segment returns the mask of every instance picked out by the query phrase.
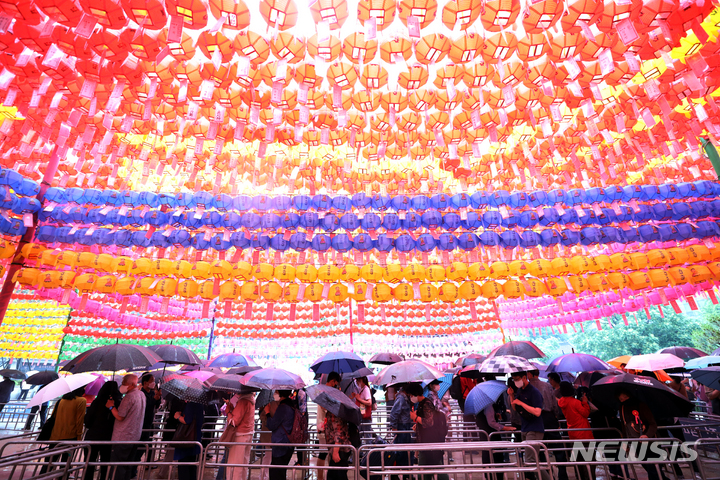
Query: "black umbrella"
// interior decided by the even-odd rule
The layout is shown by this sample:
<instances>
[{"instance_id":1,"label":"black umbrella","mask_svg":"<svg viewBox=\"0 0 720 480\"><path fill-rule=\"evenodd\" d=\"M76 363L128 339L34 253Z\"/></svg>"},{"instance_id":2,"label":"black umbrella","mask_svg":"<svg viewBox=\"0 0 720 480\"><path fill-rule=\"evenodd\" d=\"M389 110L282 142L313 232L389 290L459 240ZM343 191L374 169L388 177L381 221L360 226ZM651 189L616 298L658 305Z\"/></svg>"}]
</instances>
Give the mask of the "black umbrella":
<instances>
[{"instance_id":1,"label":"black umbrella","mask_svg":"<svg viewBox=\"0 0 720 480\"><path fill-rule=\"evenodd\" d=\"M672 347L668 347L661 350L657 353L671 354L676 356L686 361L694 358L698 358L708 356L708 354L700 350L693 347L673 346Z\"/></svg>"},{"instance_id":2,"label":"black umbrella","mask_svg":"<svg viewBox=\"0 0 720 480\"><path fill-rule=\"evenodd\" d=\"M389 365L403 361L404 359L403 357L397 354L391 353L379 353L373 356L372 356L368 363L373 363L378 364Z\"/></svg>"},{"instance_id":3,"label":"black umbrella","mask_svg":"<svg viewBox=\"0 0 720 480\"><path fill-rule=\"evenodd\" d=\"M256 398L255 404L257 409L261 411L263 408L273 401L273 391L269 389L262 389Z\"/></svg>"},{"instance_id":4,"label":"black umbrella","mask_svg":"<svg viewBox=\"0 0 720 480\"><path fill-rule=\"evenodd\" d=\"M41 371L33 375L32 375L25 380L26 383L30 385L46 385L59 378L59 376L56 372L52 371Z\"/></svg>"},{"instance_id":5,"label":"black umbrella","mask_svg":"<svg viewBox=\"0 0 720 480\"><path fill-rule=\"evenodd\" d=\"M701 384L708 387L716 390L720 390L720 367L715 366L705 368L696 370L691 372L691 377Z\"/></svg>"},{"instance_id":6,"label":"black umbrella","mask_svg":"<svg viewBox=\"0 0 720 480\"><path fill-rule=\"evenodd\" d=\"M497 356L510 355L528 359L533 358L544 358L545 354L533 343L529 341L510 341L492 350L488 356L488 358Z\"/></svg>"},{"instance_id":7,"label":"black umbrella","mask_svg":"<svg viewBox=\"0 0 720 480\"><path fill-rule=\"evenodd\" d=\"M20 380L24 380L26 377L26 375L18 370L12 369L3 369L1 370L0 371L0 377L6 377L12 379Z\"/></svg>"},{"instance_id":8,"label":"black umbrella","mask_svg":"<svg viewBox=\"0 0 720 480\"><path fill-rule=\"evenodd\" d=\"M222 369L218 367L207 367L200 365L185 365L178 371L182 372L203 371L210 372L216 374L222 374L224 373Z\"/></svg>"},{"instance_id":9,"label":"black umbrella","mask_svg":"<svg viewBox=\"0 0 720 480\"><path fill-rule=\"evenodd\" d=\"M323 385L317 384L306 388L306 391L312 401L316 403L338 417L348 422L359 425L362 419L358 406L346 395L337 389Z\"/></svg>"},{"instance_id":10,"label":"black umbrella","mask_svg":"<svg viewBox=\"0 0 720 480\"><path fill-rule=\"evenodd\" d=\"M193 377L189 377L181 375L174 375L167 378L160 388L163 392L172 394L184 401L198 403L205 405L209 404L210 398L208 390L199 379Z\"/></svg>"},{"instance_id":11,"label":"black umbrella","mask_svg":"<svg viewBox=\"0 0 720 480\"><path fill-rule=\"evenodd\" d=\"M374 375L374 372L368 368L364 367L354 372L346 373L342 374L342 378L352 378L352 379Z\"/></svg>"},{"instance_id":12,"label":"black umbrella","mask_svg":"<svg viewBox=\"0 0 720 480\"><path fill-rule=\"evenodd\" d=\"M155 352L143 346L128 344L112 344L95 348L80 354L63 367L62 370L73 373L107 371L113 372L122 370L131 371L136 371L148 368L162 360Z\"/></svg>"},{"instance_id":13,"label":"black umbrella","mask_svg":"<svg viewBox=\"0 0 720 480\"><path fill-rule=\"evenodd\" d=\"M169 344L165 344L161 345L153 345L148 347L153 351L161 358L164 363L171 364L184 364L201 365L202 363L201 359L193 352L185 347Z\"/></svg>"},{"instance_id":14,"label":"black umbrella","mask_svg":"<svg viewBox=\"0 0 720 480\"><path fill-rule=\"evenodd\" d=\"M218 374L220 375L215 375L204 381L204 386L211 390L231 392L243 394L261 390L255 388L249 387L240 383L241 376L233 374Z\"/></svg>"},{"instance_id":15,"label":"black umbrella","mask_svg":"<svg viewBox=\"0 0 720 480\"><path fill-rule=\"evenodd\" d=\"M692 410L693 406L685 397L653 378L625 373L618 375L610 375L596 381L591 387L593 403L605 405L616 409L619 405L617 397L619 391L626 390L634 397L648 405L656 419L685 416Z\"/></svg>"},{"instance_id":16,"label":"black umbrella","mask_svg":"<svg viewBox=\"0 0 720 480\"><path fill-rule=\"evenodd\" d=\"M226 373L229 374L240 375L244 375L248 373L254 371L259 370L263 367L259 366L240 366L242 367L237 367L229 369ZM208 368L212 368L214 367L210 367Z\"/></svg>"}]
</instances>

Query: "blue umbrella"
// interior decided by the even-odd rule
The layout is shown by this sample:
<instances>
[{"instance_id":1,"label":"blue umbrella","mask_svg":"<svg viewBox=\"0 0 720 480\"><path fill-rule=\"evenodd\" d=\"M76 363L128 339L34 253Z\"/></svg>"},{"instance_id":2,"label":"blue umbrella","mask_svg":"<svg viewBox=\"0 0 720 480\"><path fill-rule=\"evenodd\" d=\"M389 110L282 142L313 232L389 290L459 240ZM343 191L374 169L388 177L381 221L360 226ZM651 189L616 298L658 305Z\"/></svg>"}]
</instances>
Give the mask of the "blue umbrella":
<instances>
[{"instance_id":1,"label":"blue umbrella","mask_svg":"<svg viewBox=\"0 0 720 480\"><path fill-rule=\"evenodd\" d=\"M256 364L250 357L237 353L225 353L216 357L207 364L207 366L212 367L228 368L246 366L255 366Z\"/></svg>"},{"instance_id":2,"label":"blue umbrella","mask_svg":"<svg viewBox=\"0 0 720 480\"><path fill-rule=\"evenodd\" d=\"M572 354L561 355L550 362L547 367L547 372L579 372L605 370L613 370L612 366L592 355L580 353L570 353Z\"/></svg>"},{"instance_id":3,"label":"blue umbrella","mask_svg":"<svg viewBox=\"0 0 720 480\"><path fill-rule=\"evenodd\" d=\"M686 362L685 367L686 370L705 368L711 366L715 366L720 365L720 356L716 355L709 356L701 357L691 359Z\"/></svg>"},{"instance_id":4,"label":"blue umbrella","mask_svg":"<svg viewBox=\"0 0 720 480\"><path fill-rule=\"evenodd\" d=\"M365 367L364 361L356 354L349 352L336 351L338 352L330 352L324 355L313 363L310 368L314 373L327 373L336 372L341 374L353 372Z\"/></svg>"},{"instance_id":5,"label":"blue umbrella","mask_svg":"<svg viewBox=\"0 0 720 480\"><path fill-rule=\"evenodd\" d=\"M496 380L491 380L476 385L469 393L465 401L465 414L476 415L483 411L486 408L496 402L503 392L507 390L507 386L504 382Z\"/></svg>"},{"instance_id":6,"label":"blue umbrella","mask_svg":"<svg viewBox=\"0 0 720 480\"><path fill-rule=\"evenodd\" d=\"M446 373L443 377L438 380L440 384L440 388L438 392L437 391L438 397L442 399L447 392L451 386L454 375L451 373ZM427 380L422 383L424 390L424 396L428 397L429 390L428 385L433 381Z\"/></svg>"}]
</instances>

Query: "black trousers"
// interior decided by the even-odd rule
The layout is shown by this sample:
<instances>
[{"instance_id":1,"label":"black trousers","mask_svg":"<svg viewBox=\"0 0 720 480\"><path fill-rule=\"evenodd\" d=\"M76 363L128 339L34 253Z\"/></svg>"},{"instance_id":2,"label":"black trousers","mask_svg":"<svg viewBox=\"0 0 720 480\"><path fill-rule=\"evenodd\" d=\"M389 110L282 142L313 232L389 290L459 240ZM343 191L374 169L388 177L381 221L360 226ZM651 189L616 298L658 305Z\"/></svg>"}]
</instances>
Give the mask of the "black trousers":
<instances>
[{"instance_id":1,"label":"black trousers","mask_svg":"<svg viewBox=\"0 0 720 480\"><path fill-rule=\"evenodd\" d=\"M271 465L282 465L287 466L289 463L294 453L294 447L288 447L288 451L285 455L279 456L272 456ZM282 468L278 467L274 468L271 467L269 470L269 480L286 480L287 468Z\"/></svg>"},{"instance_id":2,"label":"black trousers","mask_svg":"<svg viewBox=\"0 0 720 480\"><path fill-rule=\"evenodd\" d=\"M347 467L349 464L349 459L352 452L347 452L339 451L340 461L336 463L332 460L332 454L329 455L330 460L329 462L329 466L334 467ZM328 470L326 476L327 480L348 480L347 470Z\"/></svg>"},{"instance_id":3,"label":"black trousers","mask_svg":"<svg viewBox=\"0 0 720 480\"><path fill-rule=\"evenodd\" d=\"M184 462L197 462L197 455L189 455L191 456L186 456L179 460L178 471L178 480L197 480L197 465L183 465Z\"/></svg>"},{"instance_id":4,"label":"black trousers","mask_svg":"<svg viewBox=\"0 0 720 480\"><path fill-rule=\"evenodd\" d=\"M137 450L137 444L119 444L112 447L111 457L110 462L129 462L133 461ZM115 476L112 477L112 472L110 473L110 477L116 480L130 480L133 472L133 465L131 464L113 467L115 470Z\"/></svg>"},{"instance_id":5,"label":"black trousers","mask_svg":"<svg viewBox=\"0 0 720 480\"><path fill-rule=\"evenodd\" d=\"M96 462L109 462L111 457L112 447L111 445L91 445L88 461L89 463ZM87 480L94 480L93 479L97 466L93 465L88 465L84 479ZM107 478L107 473L108 467L103 465L104 466L100 466L100 475L99 479L103 480Z\"/></svg>"},{"instance_id":6,"label":"black trousers","mask_svg":"<svg viewBox=\"0 0 720 480\"><path fill-rule=\"evenodd\" d=\"M419 453L419 459L418 464L422 466L444 465L444 453L442 450L436 451L425 451L421 450ZM433 480L436 476L438 480L449 480L449 476L446 474L438 474L434 475L422 475L423 480Z\"/></svg>"}]
</instances>

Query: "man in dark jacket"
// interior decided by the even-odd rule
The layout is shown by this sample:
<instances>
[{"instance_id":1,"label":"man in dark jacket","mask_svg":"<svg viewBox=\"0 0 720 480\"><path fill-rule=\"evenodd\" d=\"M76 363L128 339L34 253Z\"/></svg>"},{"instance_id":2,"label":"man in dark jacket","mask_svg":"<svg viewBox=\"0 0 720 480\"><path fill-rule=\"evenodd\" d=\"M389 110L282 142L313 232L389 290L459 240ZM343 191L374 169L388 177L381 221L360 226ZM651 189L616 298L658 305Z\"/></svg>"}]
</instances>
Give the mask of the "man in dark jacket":
<instances>
[{"instance_id":1,"label":"man in dark jacket","mask_svg":"<svg viewBox=\"0 0 720 480\"><path fill-rule=\"evenodd\" d=\"M619 414L620 412L621 431L624 438L635 439L655 438L657 435L657 423L650 409L646 404L633 397L629 391L621 389L617 391L617 397L620 403ZM645 463L640 464L646 471L648 476L648 480L660 480L662 475L663 480L667 480L667 478L660 470L659 466ZM653 459L653 454L648 445L646 461ZM638 447L634 451L642 451L642 448Z\"/></svg>"},{"instance_id":2,"label":"man in dark jacket","mask_svg":"<svg viewBox=\"0 0 720 480\"><path fill-rule=\"evenodd\" d=\"M410 383L405 387L405 391L410 398L410 402L415 405L414 409L410 412L410 418L415 424L414 428L417 435L417 443L438 443L445 442L445 434L448 432L440 432L442 426L438 424L440 417L444 418L444 414L436 415L437 411L432 401L423 395L423 389L421 385L416 383ZM434 450L419 450L419 465L424 465L428 466L437 465L444 465L444 452L441 448ZM446 480L449 478L447 474L437 474L438 480ZM423 480L430 480L435 477L432 475L423 475Z\"/></svg>"},{"instance_id":3,"label":"man in dark jacket","mask_svg":"<svg viewBox=\"0 0 720 480\"><path fill-rule=\"evenodd\" d=\"M289 390L275 390L273 399L279 403L274 413L272 412L269 405L264 409L268 417L267 424L271 432L272 454L272 458L271 465L287 465L292 457L294 452L294 446L281 446L290 442L289 435L293 429L295 410L290 399L292 392ZM286 480L286 468L275 467L270 469L269 474L269 480Z\"/></svg>"},{"instance_id":4,"label":"man in dark jacket","mask_svg":"<svg viewBox=\"0 0 720 480\"><path fill-rule=\"evenodd\" d=\"M11 395L15 387L15 382L8 377L3 377L3 381L0 384L0 413L5 405L10 402Z\"/></svg>"}]
</instances>

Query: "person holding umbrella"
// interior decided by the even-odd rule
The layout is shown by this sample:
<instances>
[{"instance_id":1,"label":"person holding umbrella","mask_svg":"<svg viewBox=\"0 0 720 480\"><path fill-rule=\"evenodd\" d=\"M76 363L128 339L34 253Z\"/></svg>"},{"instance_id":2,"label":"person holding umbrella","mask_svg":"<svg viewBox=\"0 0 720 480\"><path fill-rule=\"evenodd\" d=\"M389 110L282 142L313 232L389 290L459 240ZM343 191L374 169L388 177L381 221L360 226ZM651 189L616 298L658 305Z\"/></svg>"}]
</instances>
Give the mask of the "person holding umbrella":
<instances>
[{"instance_id":1,"label":"person holding umbrella","mask_svg":"<svg viewBox=\"0 0 720 480\"><path fill-rule=\"evenodd\" d=\"M511 374L515 389L509 388L507 392L513 410L519 413L521 418L521 433L523 441L530 440L541 441L544 436L544 425L541 417L542 413L543 401L542 395L529 381L526 372L515 372ZM534 448L526 449L525 456L527 463L535 463L537 458L537 453ZM543 480L551 480L551 476L546 469L541 469L541 475ZM527 476L532 476L535 474L530 474Z\"/></svg>"},{"instance_id":2,"label":"person holding umbrella","mask_svg":"<svg viewBox=\"0 0 720 480\"><path fill-rule=\"evenodd\" d=\"M123 379L119 391L124 396L119 407L115 409L115 401L110 397L105 404L115 419L112 436L112 442L138 442L141 438L145 409L146 396L138 387L138 376L134 374L127 374ZM131 462L135 457L138 445L130 444L117 444L112 447L111 462ZM130 480L133 469L131 465L122 465L116 467L114 479L119 480Z\"/></svg>"},{"instance_id":3,"label":"person holding umbrella","mask_svg":"<svg viewBox=\"0 0 720 480\"><path fill-rule=\"evenodd\" d=\"M252 439L254 431L255 397L254 391L249 393L235 394L226 404L227 423L226 430L232 430L234 439L228 441L233 441L237 444L232 446L228 449L227 464L249 464ZM228 467L226 475L226 480L243 480L247 478L247 467Z\"/></svg>"},{"instance_id":4,"label":"person holding umbrella","mask_svg":"<svg viewBox=\"0 0 720 480\"><path fill-rule=\"evenodd\" d=\"M361 431L368 431L372 432L372 395L369 387L369 383L367 377L360 377L355 380L360 393L352 392L349 398L354 399L360 410L362 417Z\"/></svg>"},{"instance_id":5,"label":"person holding umbrella","mask_svg":"<svg viewBox=\"0 0 720 480\"><path fill-rule=\"evenodd\" d=\"M617 400L620 402L620 419L622 428L621 431L624 438L634 439L651 438L655 438L657 431L657 424L653 414L649 407L644 403L635 398L629 390L621 388L616 391ZM657 466L643 463L641 464L648 476L648 480L660 480ZM662 478L667 480L663 473Z\"/></svg>"},{"instance_id":6,"label":"person holding umbrella","mask_svg":"<svg viewBox=\"0 0 720 480\"><path fill-rule=\"evenodd\" d=\"M204 423L204 408L202 404L191 401L187 401L183 412L176 412L174 416L180 424L189 426L188 434L189 438L178 438L177 434L181 429L176 430L176 434L173 440L180 441L201 442L202 438L202 427ZM197 465L184 465L184 463L189 463L196 462L201 450L201 445L193 445L188 447L176 447L174 453L174 460L180 462L178 469L178 476L179 480L197 480Z\"/></svg>"},{"instance_id":7,"label":"person holding umbrella","mask_svg":"<svg viewBox=\"0 0 720 480\"><path fill-rule=\"evenodd\" d=\"M567 421L567 425L569 429L589 429L578 431L569 430L568 435L571 440L590 440L594 439L589 420L590 411L591 411L587 395L583 393L582 400L575 399L575 390L572 384L566 381L562 381L559 385L559 390L561 398L557 401ZM579 466L579 476L581 480L588 480L595 478L595 467L590 465L589 470L584 466Z\"/></svg>"},{"instance_id":8,"label":"person holding umbrella","mask_svg":"<svg viewBox=\"0 0 720 480\"><path fill-rule=\"evenodd\" d=\"M265 407L265 412L267 416L267 425L271 432L272 452L272 456L271 465L287 465L292 457L294 450L293 446L285 447L281 445L290 443L289 436L293 429L294 419L294 408L290 399L291 394L291 390L276 390L274 394L274 400L279 403L274 413L271 413L269 405ZM286 480L287 468L270 468L269 477L270 480Z\"/></svg>"},{"instance_id":9,"label":"person holding umbrella","mask_svg":"<svg viewBox=\"0 0 720 480\"><path fill-rule=\"evenodd\" d=\"M423 395L423 389L421 385L417 383L410 383L405 388L406 392L410 397L410 402L416 405L410 414L417 435L418 443L444 443L447 432L447 423L442 424L442 420L446 418L442 413L436 410L432 402ZM423 466L440 465L444 465L444 452L441 450L421 450L419 453L419 465ZM438 480L446 480L449 478L447 474L438 474ZM423 475L423 480L430 480L434 478L434 475Z\"/></svg>"},{"instance_id":10,"label":"person holding umbrella","mask_svg":"<svg viewBox=\"0 0 720 480\"><path fill-rule=\"evenodd\" d=\"M540 380L539 375L539 370L533 370L527 372L529 383L541 393L542 399L542 408L541 419L546 430L556 430L560 428L559 421L561 411L558 405L558 401L553 388L550 384ZM542 437L547 440L561 440L562 438L559 432L548 432L546 431ZM566 452L562 448L555 451L554 454L558 462L567 462ZM558 466L558 480L568 480L566 467L562 466Z\"/></svg>"},{"instance_id":11,"label":"person holding umbrella","mask_svg":"<svg viewBox=\"0 0 720 480\"><path fill-rule=\"evenodd\" d=\"M316 425L318 433L318 441L321 446L327 444L327 437L324 429L326 417L326 409L319 405L317 406ZM338 388L341 378L340 374L336 372L331 372L327 377L325 385L331 388ZM328 453L324 451L319 453L317 461L317 466L324 466ZM325 471L322 469L317 469L318 480L324 480L324 475Z\"/></svg>"},{"instance_id":12,"label":"person holding umbrella","mask_svg":"<svg viewBox=\"0 0 720 480\"><path fill-rule=\"evenodd\" d=\"M352 450L348 447L351 443L350 441L349 426L347 422L338 416L335 415L331 412L327 411L325 421L325 436L331 451L330 464L331 467L347 467L349 464L349 460ZM327 480L348 480L347 470L330 470L327 474Z\"/></svg>"}]
</instances>

